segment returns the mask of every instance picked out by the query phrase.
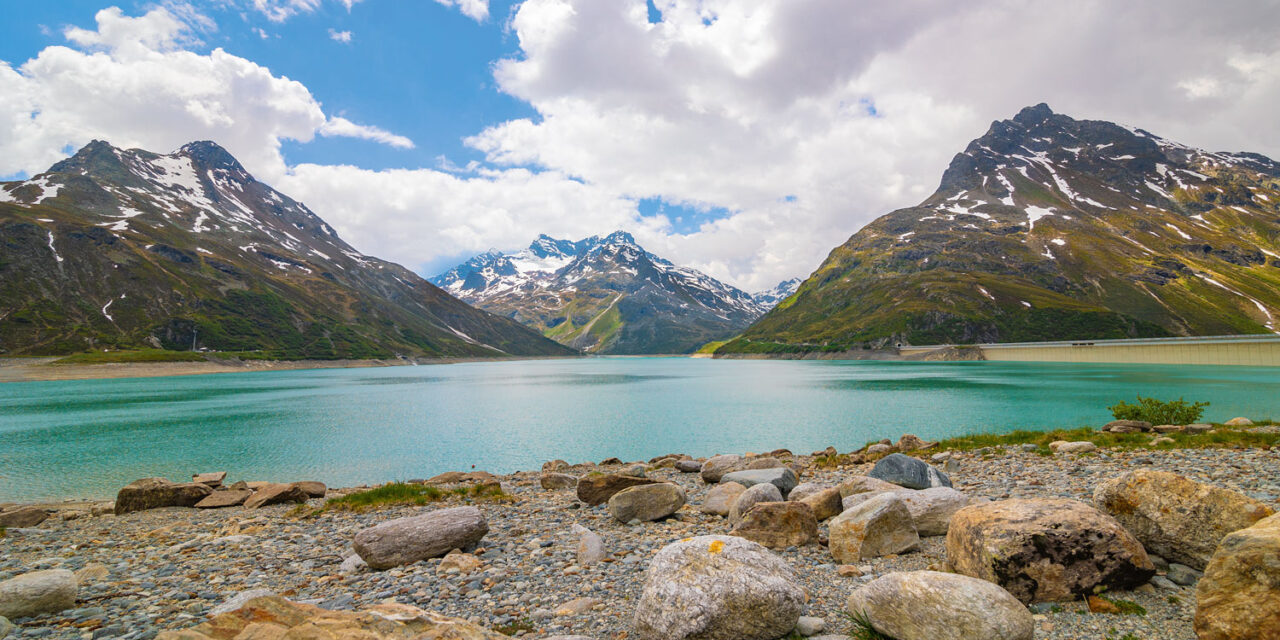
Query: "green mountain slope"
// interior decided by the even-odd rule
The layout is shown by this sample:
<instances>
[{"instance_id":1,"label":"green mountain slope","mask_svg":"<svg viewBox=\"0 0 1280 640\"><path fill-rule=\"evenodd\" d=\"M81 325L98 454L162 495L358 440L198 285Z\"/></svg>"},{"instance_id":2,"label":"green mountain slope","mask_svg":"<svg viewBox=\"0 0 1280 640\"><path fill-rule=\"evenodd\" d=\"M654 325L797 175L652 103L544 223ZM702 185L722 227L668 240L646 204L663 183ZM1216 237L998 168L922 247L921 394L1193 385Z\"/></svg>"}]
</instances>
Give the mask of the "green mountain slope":
<instances>
[{"instance_id":1,"label":"green mountain slope","mask_svg":"<svg viewBox=\"0 0 1280 640\"><path fill-rule=\"evenodd\" d=\"M897 210L872 222L834 250L799 289L718 353L835 350L903 344L931 344L1263 333L1276 331L1280 304L1280 164L1257 154L1205 152L1107 122L1073 120L1039 104L998 123L954 158L937 191L918 206Z\"/></svg>"},{"instance_id":2,"label":"green mountain slope","mask_svg":"<svg viewBox=\"0 0 1280 640\"><path fill-rule=\"evenodd\" d=\"M179 350L251 351L279 358L359 358L405 356L561 355L573 352L512 321L471 308L406 269L356 252L305 206L253 179L229 153L211 142L193 143L170 155L115 148L97 141L33 179L0 186L0 354L63 354L93 349L161 348Z\"/></svg>"}]
</instances>

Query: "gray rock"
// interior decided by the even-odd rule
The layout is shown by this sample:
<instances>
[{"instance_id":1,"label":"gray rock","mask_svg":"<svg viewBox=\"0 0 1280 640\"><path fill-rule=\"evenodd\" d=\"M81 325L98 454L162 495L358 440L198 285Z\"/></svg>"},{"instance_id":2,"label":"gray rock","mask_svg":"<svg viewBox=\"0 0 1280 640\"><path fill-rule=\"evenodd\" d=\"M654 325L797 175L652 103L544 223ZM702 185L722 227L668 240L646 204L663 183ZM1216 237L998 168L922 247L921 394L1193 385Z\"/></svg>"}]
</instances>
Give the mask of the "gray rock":
<instances>
[{"instance_id":1,"label":"gray rock","mask_svg":"<svg viewBox=\"0 0 1280 640\"><path fill-rule=\"evenodd\" d=\"M797 620L796 631L802 635L808 637L814 636L825 630L825 620L821 618L809 616L802 616Z\"/></svg>"},{"instance_id":2,"label":"gray rock","mask_svg":"<svg viewBox=\"0 0 1280 640\"><path fill-rule=\"evenodd\" d=\"M737 525L741 520L743 515L750 511L756 504L767 502L779 502L783 500L781 493L775 485L765 483L749 487L738 496L730 510L728 517L730 524Z\"/></svg>"},{"instance_id":3,"label":"gray rock","mask_svg":"<svg viewBox=\"0 0 1280 640\"><path fill-rule=\"evenodd\" d=\"M467 550L474 547L488 532L488 524L482 512L474 507L458 507L434 511L423 515L387 521L359 532L355 537L353 548L371 568L380 570L444 555L454 549Z\"/></svg>"},{"instance_id":4,"label":"gray rock","mask_svg":"<svg viewBox=\"0 0 1280 640\"><path fill-rule=\"evenodd\" d=\"M339 574L349 574L358 573L362 568L367 568L367 563L357 554L353 553L345 557L339 568Z\"/></svg>"},{"instance_id":5,"label":"gray rock","mask_svg":"<svg viewBox=\"0 0 1280 640\"><path fill-rule=\"evenodd\" d=\"M936 487L924 490L896 493L906 504L912 516L919 535L923 537L945 535L951 518L954 513L969 504L968 496L950 487Z\"/></svg>"},{"instance_id":6,"label":"gray rock","mask_svg":"<svg viewBox=\"0 0 1280 640\"><path fill-rule=\"evenodd\" d=\"M607 556L603 541L599 535L579 524L574 524L571 529L579 538L576 552L577 562L579 566L587 567L602 561Z\"/></svg>"},{"instance_id":7,"label":"gray rock","mask_svg":"<svg viewBox=\"0 0 1280 640\"><path fill-rule=\"evenodd\" d=\"M743 470L729 473L721 477L721 482L736 482L749 488L753 485L767 483L772 484L778 488L784 499L790 491L798 485L798 478L795 472L789 468L783 467L775 467L774 468Z\"/></svg>"},{"instance_id":8,"label":"gray rock","mask_svg":"<svg viewBox=\"0 0 1280 640\"><path fill-rule=\"evenodd\" d=\"M733 482L716 484L708 491L700 510L704 513L722 516L728 516L734 503L747 488L743 485Z\"/></svg>"},{"instance_id":9,"label":"gray rock","mask_svg":"<svg viewBox=\"0 0 1280 640\"><path fill-rule=\"evenodd\" d=\"M791 501L799 501L806 497L820 492L829 486L812 482L803 482L795 486L789 493L787 499Z\"/></svg>"},{"instance_id":10,"label":"gray rock","mask_svg":"<svg viewBox=\"0 0 1280 640\"><path fill-rule=\"evenodd\" d=\"M1025 606L1001 587L986 581L962 575L929 571L889 573L852 592L845 608L851 614L864 614L877 631L896 640L1032 640L1034 631L1034 617Z\"/></svg>"},{"instance_id":11,"label":"gray rock","mask_svg":"<svg viewBox=\"0 0 1280 640\"><path fill-rule=\"evenodd\" d=\"M676 470L682 473L697 473L701 471L703 463L696 460L677 460L674 466Z\"/></svg>"},{"instance_id":12,"label":"gray rock","mask_svg":"<svg viewBox=\"0 0 1280 640\"><path fill-rule=\"evenodd\" d=\"M644 522L657 520L670 516L680 509L686 502L685 491L679 486L672 483L657 483L627 488L613 495L608 502L608 509L613 517L620 522L628 523L635 519Z\"/></svg>"},{"instance_id":13,"label":"gray rock","mask_svg":"<svg viewBox=\"0 0 1280 640\"><path fill-rule=\"evenodd\" d=\"M1149 583L1159 589L1174 591L1178 591L1180 587L1165 577L1157 575L1152 578Z\"/></svg>"},{"instance_id":14,"label":"gray rock","mask_svg":"<svg viewBox=\"0 0 1280 640\"><path fill-rule=\"evenodd\" d=\"M215 491L195 504L194 506L199 509L222 508L241 505L250 497L253 495L253 491L246 489L227 489Z\"/></svg>"},{"instance_id":15,"label":"gray rock","mask_svg":"<svg viewBox=\"0 0 1280 640\"><path fill-rule=\"evenodd\" d=\"M1177 563L1170 563L1167 572L1167 578L1175 584L1183 586L1190 586L1194 585L1199 581L1203 573L1185 565Z\"/></svg>"},{"instance_id":16,"label":"gray rock","mask_svg":"<svg viewBox=\"0 0 1280 640\"><path fill-rule=\"evenodd\" d=\"M646 477L645 469L644 465L638 464L633 464L622 469L619 473L621 475L637 478L642 478Z\"/></svg>"},{"instance_id":17,"label":"gray rock","mask_svg":"<svg viewBox=\"0 0 1280 640\"><path fill-rule=\"evenodd\" d=\"M1148 432L1152 430L1153 426L1150 422L1133 420L1115 420L1104 425L1101 430L1105 432L1120 433Z\"/></svg>"},{"instance_id":18,"label":"gray rock","mask_svg":"<svg viewBox=\"0 0 1280 640\"><path fill-rule=\"evenodd\" d=\"M777 468L785 466L780 460L770 456L752 458L746 461L745 469L750 470L766 469Z\"/></svg>"},{"instance_id":19,"label":"gray rock","mask_svg":"<svg viewBox=\"0 0 1280 640\"><path fill-rule=\"evenodd\" d=\"M945 473L940 471L921 460L895 452L878 461L868 476L912 489L925 489L942 486L951 487L952 483Z\"/></svg>"},{"instance_id":20,"label":"gray rock","mask_svg":"<svg viewBox=\"0 0 1280 640\"><path fill-rule=\"evenodd\" d=\"M61 569L53 569L28 573L0 582L0 616L7 618L19 618L59 612L74 607L78 591L78 583L72 571Z\"/></svg>"},{"instance_id":21,"label":"gray rock","mask_svg":"<svg viewBox=\"0 0 1280 640\"><path fill-rule=\"evenodd\" d=\"M867 447L865 453L868 455L876 455L889 453L893 451L892 445L880 443L876 443Z\"/></svg>"},{"instance_id":22,"label":"gray rock","mask_svg":"<svg viewBox=\"0 0 1280 640\"><path fill-rule=\"evenodd\" d=\"M546 490L556 490L576 487L579 477L569 474L554 472L543 472L540 476L540 486Z\"/></svg>"},{"instance_id":23,"label":"gray rock","mask_svg":"<svg viewBox=\"0 0 1280 640\"><path fill-rule=\"evenodd\" d=\"M114 514L120 515L136 511L175 506L184 507L191 507L213 493L213 489L202 483L173 483L164 478L144 478L131 483L120 490L115 501Z\"/></svg>"},{"instance_id":24,"label":"gray rock","mask_svg":"<svg viewBox=\"0 0 1280 640\"><path fill-rule=\"evenodd\" d=\"M723 476L728 473L736 470L742 468L744 464L742 456L735 454L728 454L714 456L705 461L700 470L702 479L707 483L712 484L720 482Z\"/></svg>"},{"instance_id":25,"label":"gray rock","mask_svg":"<svg viewBox=\"0 0 1280 640\"><path fill-rule=\"evenodd\" d=\"M0 513L0 529L21 528L35 527L47 519L49 514L43 509L32 507L19 507L11 510Z\"/></svg>"},{"instance_id":26,"label":"gray rock","mask_svg":"<svg viewBox=\"0 0 1280 640\"><path fill-rule=\"evenodd\" d=\"M646 574L646 580L633 619L634 640L776 640L795 628L805 602L805 592L798 583L793 569L783 560L758 544L733 536L701 536L668 545L656 554Z\"/></svg>"},{"instance_id":27,"label":"gray rock","mask_svg":"<svg viewBox=\"0 0 1280 640\"><path fill-rule=\"evenodd\" d=\"M874 496L831 520L828 534L830 552L837 561L846 564L885 555L902 553L918 547L920 540L908 507L897 492L886 492Z\"/></svg>"},{"instance_id":28,"label":"gray rock","mask_svg":"<svg viewBox=\"0 0 1280 640\"><path fill-rule=\"evenodd\" d=\"M238 610L251 600L260 597L267 597L277 595L273 591L263 588L258 588L239 592L235 595L221 604L211 609L208 614L211 617Z\"/></svg>"}]
</instances>

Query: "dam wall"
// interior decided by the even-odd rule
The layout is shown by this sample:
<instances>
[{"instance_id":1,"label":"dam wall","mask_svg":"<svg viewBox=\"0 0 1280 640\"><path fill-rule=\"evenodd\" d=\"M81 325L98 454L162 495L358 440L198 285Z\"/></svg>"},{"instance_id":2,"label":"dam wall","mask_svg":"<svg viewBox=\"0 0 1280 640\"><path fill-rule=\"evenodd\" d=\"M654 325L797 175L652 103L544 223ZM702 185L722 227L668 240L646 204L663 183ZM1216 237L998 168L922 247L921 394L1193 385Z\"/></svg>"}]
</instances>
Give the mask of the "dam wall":
<instances>
[{"instance_id":1,"label":"dam wall","mask_svg":"<svg viewBox=\"0 0 1280 640\"><path fill-rule=\"evenodd\" d=\"M1101 340L988 344L970 345L968 349L978 348L985 360L998 361L1163 364L1188 365L1193 364L1255 366L1280 366L1280 335L1245 335L1235 336ZM956 351L955 345L933 345L929 346L903 346L898 349L902 356L925 359L931 353L942 353L946 350Z\"/></svg>"}]
</instances>

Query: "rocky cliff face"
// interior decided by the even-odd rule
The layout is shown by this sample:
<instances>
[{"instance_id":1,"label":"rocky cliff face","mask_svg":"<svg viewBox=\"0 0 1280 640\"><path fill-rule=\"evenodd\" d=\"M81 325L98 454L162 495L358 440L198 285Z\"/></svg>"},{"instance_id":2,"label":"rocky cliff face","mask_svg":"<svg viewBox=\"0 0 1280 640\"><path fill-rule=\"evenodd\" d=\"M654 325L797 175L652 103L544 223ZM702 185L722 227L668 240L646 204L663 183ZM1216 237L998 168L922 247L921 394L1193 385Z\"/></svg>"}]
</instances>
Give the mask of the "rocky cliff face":
<instances>
[{"instance_id":1,"label":"rocky cliff face","mask_svg":"<svg viewBox=\"0 0 1280 640\"><path fill-rule=\"evenodd\" d=\"M60 354L88 349L154 347L254 352L280 358L346 358L449 355L562 354L571 352L511 321L473 309L404 268L358 253L308 208L253 178L228 152L212 142L195 142L168 156L94 141L72 157L29 180L0 185L0 354Z\"/></svg>"},{"instance_id":2,"label":"rocky cliff face","mask_svg":"<svg viewBox=\"0 0 1280 640\"><path fill-rule=\"evenodd\" d=\"M1148 132L1106 122L1073 120L1040 104L998 123L954 158L935 193L919 205L895 211L872 222L835 250L795 294L762 318L724 351L834 350L898 342L921 344L1275 332L1280 311L1280 164L1254 153L1211 153L1169 141Z\"/></svg>"}]
</instances>

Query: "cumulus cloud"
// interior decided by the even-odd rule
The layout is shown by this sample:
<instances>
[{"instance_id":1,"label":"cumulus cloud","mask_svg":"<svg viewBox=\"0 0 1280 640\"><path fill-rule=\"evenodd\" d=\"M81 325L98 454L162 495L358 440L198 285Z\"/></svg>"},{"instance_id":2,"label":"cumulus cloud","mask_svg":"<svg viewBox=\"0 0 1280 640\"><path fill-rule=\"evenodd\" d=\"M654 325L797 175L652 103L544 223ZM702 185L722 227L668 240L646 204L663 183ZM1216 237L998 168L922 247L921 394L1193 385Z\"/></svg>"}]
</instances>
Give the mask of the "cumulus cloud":
<instances>
[{"instance_id":1,"label":"cumulus cloud","mask_svg":"<svg viewBox=\"0 0 1280 640\"><path fill-rule=\"evenodd\" d=\"M40 172L64 156L66 147L76 148L95 138L104 138L119 146L135 146L160 151L170 150L194 139L215 139L243 161L256 175L269 181L287 172L280 148L281 140L311 141L315 134L361 138L400 148L412 148L411 140L375 127L359 125L343 117L328 117L310 91L299 82L273 75L269 69L216 48L206 56L180 48L193 38L190 25L162 7L133 19L113 7L97 13L97 30L73 28L65 32L69 41L88 50L59 46L48 47L16 69L0 61L0 175Z\"/></svg>"},{"instance_id":2,"label":"cumulus cloud","mask_svg":"<svg viewBox=\"0 0 1280 640\"><path fill-rule=\"evenodd\" d=\"M458 8L460 12L478 22L484 22L488 17L489 13L488 0L434 0L438 3L447 7L454 7Z\"/></svg>"},{"instance_id":3,"label":"cumulus cloud","mask_svg":"<svg viewBox=\"0 0 1280 640\"><path fill-rule=\"evenodd\" d=\"M349 31L340 31L330 28L328 32L331 39L337 42L348 44L352 41L352 33Z\"/></svg>"}]
</instances>

